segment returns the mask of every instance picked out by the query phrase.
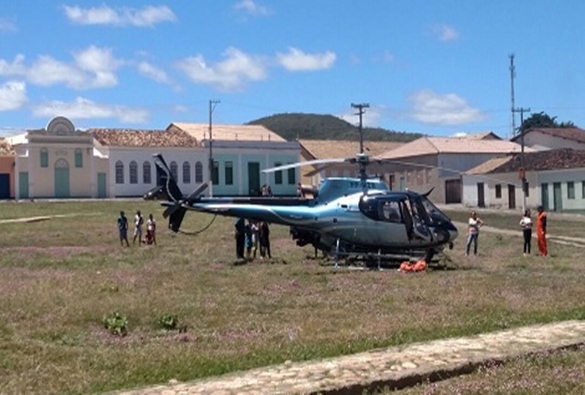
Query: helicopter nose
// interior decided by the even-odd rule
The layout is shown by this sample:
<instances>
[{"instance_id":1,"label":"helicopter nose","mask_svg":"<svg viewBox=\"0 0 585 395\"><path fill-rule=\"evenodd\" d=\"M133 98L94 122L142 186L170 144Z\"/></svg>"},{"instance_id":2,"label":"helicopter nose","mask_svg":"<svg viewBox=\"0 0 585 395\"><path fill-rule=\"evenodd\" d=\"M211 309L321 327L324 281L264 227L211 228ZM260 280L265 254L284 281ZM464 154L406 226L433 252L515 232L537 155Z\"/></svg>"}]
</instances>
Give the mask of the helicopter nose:
<instances>
[{"instance_id":1,"label":"helicopter nose","mask_svg":"<svg viewBox=\"0 0 585 395\"><path fill-rule=\"evenodd\" d=\"M452 222L448 222L446 228L449 233L449 238L450 242L451 242L456 239L458 235L458 231L456 227L454 226Z\"/></svg>"}]
</instances>

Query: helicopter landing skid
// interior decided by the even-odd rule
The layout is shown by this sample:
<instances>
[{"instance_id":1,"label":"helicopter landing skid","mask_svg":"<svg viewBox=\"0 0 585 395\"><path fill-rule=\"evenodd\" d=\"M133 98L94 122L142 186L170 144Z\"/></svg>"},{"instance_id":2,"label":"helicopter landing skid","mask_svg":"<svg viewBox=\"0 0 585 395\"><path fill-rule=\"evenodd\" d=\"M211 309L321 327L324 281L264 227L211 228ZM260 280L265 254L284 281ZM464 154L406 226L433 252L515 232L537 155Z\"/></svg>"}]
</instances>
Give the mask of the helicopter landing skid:
<instances>
[{"instance_id":1,"label":"helicopter landing skid","mask_svg":"<svg viewBox=\"0 0 585 395\"><path fill-rule=\"evenodd\" d=\"M425 260L428 264L433 263L438 263L440 259L434 259L438 251L431 250L425 251L413 251L401 253L385 253L380 249L376 252L347 252L339 242L338 240L329 255L334 259L334 268L337 269L343 264L339 263L343 260L346 266L365 266L365 268L381 270L388 267L394 267L398 266L405 261L412 261Z\"/></svg>"}]
</instances>

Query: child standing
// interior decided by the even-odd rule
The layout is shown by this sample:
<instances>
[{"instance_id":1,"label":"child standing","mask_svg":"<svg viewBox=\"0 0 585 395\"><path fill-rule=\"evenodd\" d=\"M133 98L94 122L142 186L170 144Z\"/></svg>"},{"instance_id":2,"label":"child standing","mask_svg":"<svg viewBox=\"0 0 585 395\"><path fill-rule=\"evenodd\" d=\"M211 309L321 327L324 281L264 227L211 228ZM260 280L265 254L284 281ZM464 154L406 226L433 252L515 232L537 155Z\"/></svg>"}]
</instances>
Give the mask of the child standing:
<instances>
[{"instance_id":1,"label":"child standing","mask_svg":"<svg viewBox=\"0 0 585 395\"><path fill-rule=\"evenodd\" d=\"M520 225L522 229L524 242L523 248L523 252L524 256L530 255L531 251L532 225L531 214L530 210L526 209L523 216L520 221Z\"/></svg>"}]
</instances>

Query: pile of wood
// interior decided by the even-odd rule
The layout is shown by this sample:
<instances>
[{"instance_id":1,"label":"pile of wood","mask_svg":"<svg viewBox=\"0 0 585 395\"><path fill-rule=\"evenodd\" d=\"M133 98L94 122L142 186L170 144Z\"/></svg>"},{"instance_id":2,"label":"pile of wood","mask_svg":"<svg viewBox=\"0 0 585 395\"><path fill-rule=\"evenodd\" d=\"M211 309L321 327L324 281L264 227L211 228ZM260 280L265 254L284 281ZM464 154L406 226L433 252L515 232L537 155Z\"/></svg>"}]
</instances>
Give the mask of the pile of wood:
<instances>
[{"instance_id":1,"label":"pile of wood","mask_svg":"<svg viewBox=\"0 0 585 395\"><path fill-rule=\"evenodd\" d=\"M4 138L0 137L0 156L14 156L15 152L11 144Z\"/></svg>"}]
</instances>

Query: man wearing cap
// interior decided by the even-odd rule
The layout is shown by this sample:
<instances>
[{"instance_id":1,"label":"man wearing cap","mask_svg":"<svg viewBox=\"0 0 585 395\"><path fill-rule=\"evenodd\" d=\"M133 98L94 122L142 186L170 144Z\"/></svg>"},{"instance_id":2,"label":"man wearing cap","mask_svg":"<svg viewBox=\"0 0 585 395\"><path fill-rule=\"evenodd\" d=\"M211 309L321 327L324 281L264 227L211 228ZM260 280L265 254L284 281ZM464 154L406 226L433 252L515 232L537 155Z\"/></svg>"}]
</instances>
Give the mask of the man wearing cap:
<instances>
[{"instance_id":1,"label":"man wearing cap","mask_svg":"<svg viewBox=\"0 0 585 395\"><path fill-rule=\"evenodd\" d=\"M539 251L541 256L547 256L548 252L547 249L546 234L547 220L547 216L542 205L539 205L537 208L538 213L536 222L537 228L537 239Z\"/></svg>"}]
</instances>

